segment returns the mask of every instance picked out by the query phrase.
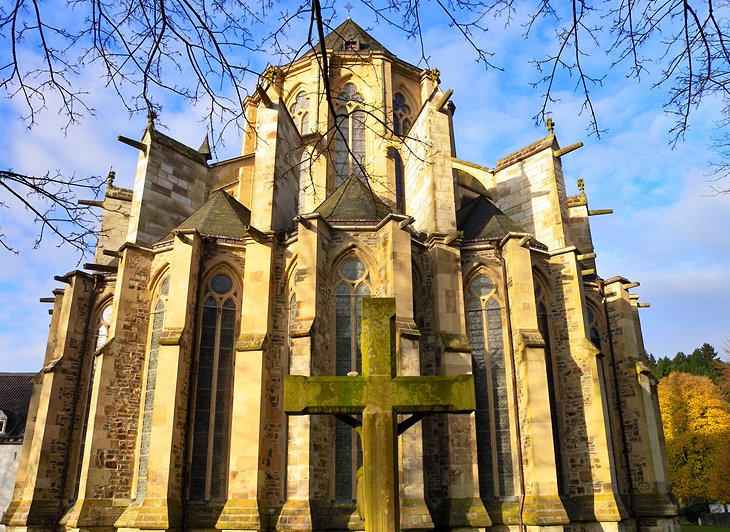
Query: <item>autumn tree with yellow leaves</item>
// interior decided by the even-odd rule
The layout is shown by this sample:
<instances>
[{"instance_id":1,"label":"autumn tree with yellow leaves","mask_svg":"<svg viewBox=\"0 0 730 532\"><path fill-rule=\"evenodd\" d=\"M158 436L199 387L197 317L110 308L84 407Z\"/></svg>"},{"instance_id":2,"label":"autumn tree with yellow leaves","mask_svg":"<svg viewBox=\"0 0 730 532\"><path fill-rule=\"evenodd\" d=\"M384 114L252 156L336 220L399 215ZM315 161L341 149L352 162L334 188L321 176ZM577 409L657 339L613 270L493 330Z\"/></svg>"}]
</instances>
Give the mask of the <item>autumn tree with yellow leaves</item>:
<instances>
[{"instance_id":1,"label":"autumn tree with yellow leaves","mask_svg":"<svg viewBox=\"0 0 730 532\"><path fill-rule=\"evenodd\" d=\"M694 503L730 500L730 481L727 472L730 467L730 451L726 448L730 437L730 404L720 389L709 377L673 372L660 381L658 388L662 419L674 492L683 507Z\"/></svg>"}]
</instances>

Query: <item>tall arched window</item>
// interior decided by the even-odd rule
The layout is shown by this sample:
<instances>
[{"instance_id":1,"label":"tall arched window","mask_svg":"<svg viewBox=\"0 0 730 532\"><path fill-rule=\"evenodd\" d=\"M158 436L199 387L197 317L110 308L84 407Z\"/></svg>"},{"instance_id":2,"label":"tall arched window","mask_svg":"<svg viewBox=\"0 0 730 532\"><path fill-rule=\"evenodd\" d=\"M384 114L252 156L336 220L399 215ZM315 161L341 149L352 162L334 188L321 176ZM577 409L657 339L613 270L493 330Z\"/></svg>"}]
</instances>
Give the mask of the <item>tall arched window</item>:
<instances>
[{"instance_id":1,"label":"tall arched window","mask_svg":"<svg viewBox=\"0 0 730 532\"><path fill-rule=\"evenodd\" d=\"M401 136L405 135L411 127L412 119L411 109L404 94L400 92L395 92L393 96L393 129L395 134Z\"/></svg>"},{"instance_id":2,"label":"tall arched window","mask_svg":"<svg viewBox=\"0 0 730 532\"><path fill-rule=\"evenodd\" d=\"M170 281L169 276L165 276L159 284L157 291L153 300L153 311L151 316L149 352L147 363L147 374L145 384L143 403L143 413L141 433L136 498L138 500L144 499L146 492L149 453L156 382L160 342L159 341L163 329L166 303Z\"/></svg>"},{"instance_id":3,"label":"tall arched window","mask_svg":"<svg viewBox=\"0 0 730 532\"><path fill-rule=\"evenodd\" d=\"M599 331L598 321L595 314L592 310L590 306L587 306L587 312L588 324L590 339L594 346L600 351L602 350L601 343L601 337Z\"/></svg>"},{"instance_id":4,"label":"tall arched window","mask_svg":"<svg viewBox=\"0 0 730 532\"><path fill-rule=\"evenodd\" d=\"M299 174L299 180L298 207L297 212L302 213L306 208L306 192L314 187L314 179L312 169L313 162L312 153L309 149L303 149L300 159Z\"/></svg>"},{"instance_id":5,"label":"tall arched window","mask_svg":"<svg viewBox=\"0 0 730 532\"><path fill-rule=\"evenodd\" d=\"M503 497L514 495L514 477L512 457L512 443L507 374L503 335L502 314L501 305L495 296L496 288L492 279L486 275L480 274L471 281L467 295L469 337L472 344L472 361L476 395L476 427L480 490L483 496Z\"/></svg>"},{"instance_id":6,"label":"tall arched window","mask_svg":"<svg viewBox=\"0 0 730 532\"><path fill-rule=\"evenodd\" d=\"M397 149L390 147L387 151L388 157L393 160L394 168L394 185L396 201L396 213L402 214L405 213L405 194L404 171L403 162L400 153Z\"/></svg>"},{"instance_id":7,"label":"tall arched window","mask_svg":"<svg viewBox=\"0 0 730 532\"><path fill-rule=\"evenodd\" d=\"M353 83L346 83L336 100L337 109L335 120L335 188L352 175L363 177L363 170L365 163L365 134L366 114L363 110L361 105L364 99Z\"/></svg>"},{"instance_id":8,"label":"tall arched window","mask_svg":"<svg viewBox=\"0 0 730 532\"><path fill-rule=\"evenodd\" d=\"M550 319L547 305L548 301L546 291L541 282L535 278L534 283L537 314L538 328L545 342L545 354L546 376L550 407L553 444L554 447L558 490L561 494L566 493L565 488L562 448L560 437L558 389L555 374L552 346L552 340L550 332Z\"/></svg>"},{"instance_id":9,"label":"tall arched window","mask_svg":"<svg viewBox=\"0 0 730 532\"><path fill-rule=\"evenodd\" d=\"M228 470L231 415L233 360L237 306L235 300L237 296L233 280L227 275L220 273L211 277L205 285L200 326L200 340L195 393L194 422L193 421L189 498L196 501L207 500L221 501L226 499Z\"/></svg>"},{"instance_id":10,"label":"tall arched window","mask_svg":"<svg viewBox=\"0 0 730 532\"><path fill-rule=\"evenodd\" d=\"M309 131L309 99L305 91L301 91L297 93L294 103L291 104L290 109L290 114L296 125L301 136L306 135Z\"/></svg>"},{"instance_id":11,"label":"tall arched window","mask_svg":"<svg viewBox=\"0 0 730 532\"><path fill-rule=\"evenodd\" d=\"M78 493L81 477L82 463L89 420L92 395L98 358L95 353L107 343L110 330L113 308L112 301L107 301L97 313L96 324L96 332L92 348L88 355L91 359L88 365L88 376L84 402L84 409L82 415L81 437L79 443L79 449L74 490L74 497L78 497Z\"/></svg>"},{"instance_id":12,"label":"tall arched window","mask_svg":"<svg viewBox=\"0 0 730 532\"><path fill-rule=\"evenodd\" d=\"M335 292L336 298L335 320L336 334L336 375L345 375L353 371L360 373L362 369L362 359L360 347L361 311L363 298L370 296L369 277L365 265L355 257L344 261L338 270L338 278ZM335 435L335 499L342 501L352 501L355 496L355 486L356 471L362 464L362 454L359 438L353 429L342 421L337 420Z\"/></svg>"},{"instance_id":13,"label":"tall arched window","mask_svg":"<svg viewBox=\"0 0 730 532\"><path fill-rule=\"evenodd\" d=\"M95 345L95 350L98 350L107 343L110 327L113 307L111 302L105 305L99 315Z\"/></svg>"}]
</instances>

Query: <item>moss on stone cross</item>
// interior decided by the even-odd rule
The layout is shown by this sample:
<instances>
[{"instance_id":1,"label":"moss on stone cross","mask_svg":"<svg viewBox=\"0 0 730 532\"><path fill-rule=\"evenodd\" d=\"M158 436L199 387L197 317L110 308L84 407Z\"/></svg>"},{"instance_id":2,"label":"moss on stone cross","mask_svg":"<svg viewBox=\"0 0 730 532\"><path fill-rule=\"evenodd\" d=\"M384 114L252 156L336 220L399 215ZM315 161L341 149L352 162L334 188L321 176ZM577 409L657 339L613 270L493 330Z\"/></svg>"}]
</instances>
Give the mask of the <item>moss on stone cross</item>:
<instances>
[{"instance_id":1,"label":"moss on stone cross","mask_svg":"<svg viewBox=\"0 0 730 532\"><path fill-rule=\"evenodd\" d=\"M396 463L398 426L396 422L396 414L421 414L433 412L470 413L475 409L474 382L471 375L441 377L429 376L396 376L395 341L395 300L391 298L365 298L362 305L361 347L363 355L362 376L318 377L286 376L284 386L284 411L290 415L327 414L363 414L361 431L364 470L362 492L362 508L367 532L390 532L399 530L399 507L397 481L398 468Z\"/></svg>"}]
</instances>

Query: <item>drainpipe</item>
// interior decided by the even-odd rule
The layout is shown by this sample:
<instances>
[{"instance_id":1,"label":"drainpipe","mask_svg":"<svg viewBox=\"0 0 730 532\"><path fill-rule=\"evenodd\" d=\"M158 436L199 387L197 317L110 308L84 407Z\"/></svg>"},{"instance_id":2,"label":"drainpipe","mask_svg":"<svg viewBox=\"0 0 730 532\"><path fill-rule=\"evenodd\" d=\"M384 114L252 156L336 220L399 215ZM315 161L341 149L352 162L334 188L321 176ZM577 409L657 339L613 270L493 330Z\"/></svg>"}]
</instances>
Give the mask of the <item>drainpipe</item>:
<instances>
[{"instance_id":1,"label":"drainpipe","mask_svg":"<svg viewBox=\"0 0 730 532\"><path fill-rule=\"evenodd\" d=\"M634 498L634 493L631 468L629 458L628 447L625 430L623 411L619 397L619 382L618 380L613 337L609 319L608 305L604 288L603 280L598 279L598 286L602 301L606 318L610 352L611 354L611 362L616 401L616 407L619 419L622 448L627 474L629 494L629 504L632 516L635 517Z\"/></svg>"},{"instance_id":2,"label":"drainpipe","mask_svg":"<svg viewBox=\"0 0 730 532\"><path fill-rule=\"evenodd\" d=\"M506 322L508 333L508 350L510 355L512 390L513 388L513 407L515 411L516 420L517 451L519 464L518 471L520 490L518 516L519 526L521 531L526 532L527 528L524 522L523 518L526 494L525 493L525 483L523 466L522 443L519 408L515 358L512 331L511 316L509 298L509 294L506 288L507 282L507 274L505 261L500 247L495 245L495 251L502 269L503 280L505 288L505 295L504 299L505 303Z\"/></svg>"}]
</instances>

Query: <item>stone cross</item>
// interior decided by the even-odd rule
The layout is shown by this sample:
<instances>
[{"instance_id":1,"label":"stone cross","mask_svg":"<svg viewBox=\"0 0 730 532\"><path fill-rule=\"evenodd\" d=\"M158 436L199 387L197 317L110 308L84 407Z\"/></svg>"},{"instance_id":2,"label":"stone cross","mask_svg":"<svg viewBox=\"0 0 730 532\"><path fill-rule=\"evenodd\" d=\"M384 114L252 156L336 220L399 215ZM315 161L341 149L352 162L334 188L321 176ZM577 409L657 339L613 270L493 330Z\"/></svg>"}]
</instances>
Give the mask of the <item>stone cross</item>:
<instances>
[{"instance_id":1,"label":"stone cross","mask_svg":"<svg viewBox=\"0 0 730 532\"><path fill-rule=\"evenodd\" d=\"M362 304L361 348L362 352L362 376L324 376L320 377L286 376L284 384L284 410L289 415L304 415L327 414L343 415L362 414L361 431L363 454L363 474L362 505L366 532L391 532L400 530L397 472L397 435L428 412L469 413L475 409L474 381L472 375L445 376L396 376L395 339L395 300L391 298L364 298ZM397 414L415 414L399 425L396 421Z\"/></svg>"}]
</instances>

